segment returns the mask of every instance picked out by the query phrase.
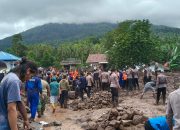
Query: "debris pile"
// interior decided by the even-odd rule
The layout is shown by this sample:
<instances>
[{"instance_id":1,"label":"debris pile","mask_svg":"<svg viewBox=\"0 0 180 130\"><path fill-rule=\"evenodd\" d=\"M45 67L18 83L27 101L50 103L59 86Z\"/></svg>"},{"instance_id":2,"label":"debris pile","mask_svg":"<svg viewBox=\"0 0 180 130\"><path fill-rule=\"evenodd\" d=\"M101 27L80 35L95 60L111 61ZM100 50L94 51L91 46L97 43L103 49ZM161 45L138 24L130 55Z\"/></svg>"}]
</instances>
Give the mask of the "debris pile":
<instances>
[{"instance_id":1,"label":"debris pile","mask_svg":"<svg viewBox=\"0 0 180 130\"><path fill-rule=\"evenodd\" d=\"M77 121L81 123L81 127L87 130L125 130L129 128L135 127L140 130L143 129L143 124L146 118L143 114L143 113L138 110L133 109L132 107L125 106L123 107L119 107L111 109L106 113L101 116L101 117L96 120L94 120L91 118L87 116L87 118L83 118L80 120Z\"/></svg>"},{"instance_id":2,"label":"debris pile","mask_svg":"<svg viewBox=\"0 0 180 130\"><path fill-rule=\"evenodd\" d=\"M73 100L72 103L70 100L69 107L72 108L72 110L77 111L77 110L92 109L96 109L107 108L112 106L111 99L111 93L106 91L101 91L97 93L95 93L89 98L87 98L83 101L82 101L78 99Z\"/></svg>"}]
</instances>

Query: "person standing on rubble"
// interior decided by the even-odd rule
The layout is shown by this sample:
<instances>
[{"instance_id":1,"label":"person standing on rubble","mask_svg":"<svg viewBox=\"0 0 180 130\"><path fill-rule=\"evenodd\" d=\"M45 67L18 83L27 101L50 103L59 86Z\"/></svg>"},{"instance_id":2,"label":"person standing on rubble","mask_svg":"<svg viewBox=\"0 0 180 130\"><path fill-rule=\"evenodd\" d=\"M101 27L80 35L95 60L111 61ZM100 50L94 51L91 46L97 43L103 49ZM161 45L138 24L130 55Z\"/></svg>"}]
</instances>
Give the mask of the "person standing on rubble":
<instances>
[{"instance_id":1,"label":"person standing on rubble","mask_svg":"<svg viewBox=\"0 0 180 130\"><path fill-rule=\"evenodd\" d=\"M50 98L50 87L47 81L46 81L42 79L41 78L42 88L42 95L40 99L40 101L38 105L38 117L42 117L40 116L45 114L44 113L46 105L48 98L49 96Z\"/></svg>"},{"instance_id":2,"label":"person standing on rubble","mask_svg":"<svg viewBox=\"0 0 180 130\"><path fill-rule=\"evenodd\" d=\"M100 78L102 85L102 90L105 91L103 90L108 90L109 88L109 74L105 69L101 74Z\"/></svg>"},{"instance_id":3,"label":"person standing on rubble","mask_svg":"<svg viewBox=\"0 0 180 130\"><path fill-rule=\"evenodd\" d=\"M87 87L88 91L87 89L88 93L87 92L88 95L86 96L90 97L92 88L94 83L93 80L93 79L90 72L88 72L86 78L87 83Z\"/></svg>"},{"instance_id":4,"label":"person standing on rubble","mask_svg":"<svg viewBox=\"0 0 180 130\"><path fill-rule=\"evenodd\" d=\"M85 77L84 76L83 72L81 72L79 82L80 80L79 88L80 96L83 102L84 98L84 92L83 94L84 90L87 94L88 96L87 88L86 90L87 84L87 82Z\"/></svg>"},{"instance_id":5,"label":"person standing on rubble","mask_svg":"<svg viewBox=\"0 0 180 130\"><path fill-rule=\"evenodd\" d=\"M166 95L167 83L167 79L165 75L161 72L157 77L157 83L156 81L157 90L157 94L156 105L160 104L159 103L160 97L162 92L163 99L163 103L165 106Z\"/></svg>"},{"instance_id":6,"label":"person standing on rubble","mask_svg":"<svg viewBox=\"0 0 180 130\"><path fill-rule=\"evenodd\" d=\"M18 130L17 125L17 109L18 109L22 116L24 121L24 129L29 129L29 121L28 123L27 115L24 103L22 102L20 94L20 88L21 82L23 82L30 79L37 71L37 67L36 64L30 61L29 61L24 57L23 57L20 63L5 76L2 80L0 84L0 130Z\"/></svg>"},{"instance_id":7,"label":"person standing on rubble","mask_svg":"<svg viewBox=\"0 0 180 130\"><path fill-rule=\"evenodd\" d=\"M110 76L110 85L112 97L112 102L114 107L118 105L118 90L120 87L118 80L118 78L115 72L115 69L113 69L111 70L112 74Z\"/></svg>"},{"instance_id":8,"label":"person standing on rubble","mask_svg":"<svg viewBox=\"0 0 180 130\"><path fill-rule=\"evenodd\" d=\"M100 82L99 78L100 74L99 76L99 71L96 69L93 74L93 77L95 88L96 91L100 90Z\"/></svg>"},{"instance_id":9,"label":"person standing on rubble","mask_svg":"<svg viewBox=\"0 0 180 130\"><path fill-rule=\"evenodd\" d=\"M66 79L67 77L68 76L64 75L63 74L62 79L60 82L60 89L59 90L61 94L60 95L60 102L61 108L64 108L62 107L67 108L68 93L68 92L70 89L68 80Z\"/></svg>"},{"instance_id":10,"label":"person standing on rubble","mask_svg":"<svg viewBox=\"0 0 180 130\"><path fill-rule=\"evenodd\" d=\"M35 76L32 77L32 78L26 81L25 89L27 94L28 104L29 102L31 114L30 121L34 121L36 114L36 113L38 109L38 105L40 101L40 97L39 97L42 93L42 86L41 79L39 77Z\"/></svg>"},{"instance_id":11,"label":"person standing on rubble","mask_svg":"<svg viewBox=\"0 0 180 130\"><path fill-rule=\"evenodd\" d=\"M56 77L54 77L53 76L52 81L50 84L50 96L51 94L50 98L50 102L53 109L52 113L55 113L57 103L58 103L59 90L59 86L60 86L58 82L57 81Z\"/></svg>"}]
</instances>

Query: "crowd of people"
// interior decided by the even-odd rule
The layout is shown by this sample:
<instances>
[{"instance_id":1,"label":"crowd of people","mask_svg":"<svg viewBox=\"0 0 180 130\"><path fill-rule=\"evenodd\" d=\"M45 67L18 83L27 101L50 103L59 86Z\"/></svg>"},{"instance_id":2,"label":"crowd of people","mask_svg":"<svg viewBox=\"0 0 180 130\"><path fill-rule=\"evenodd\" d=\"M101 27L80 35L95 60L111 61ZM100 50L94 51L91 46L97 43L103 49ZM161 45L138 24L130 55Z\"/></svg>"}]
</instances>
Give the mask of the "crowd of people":
<instances>
[{"instance_id":1,"label":"crowd of people","mask_svg":"<svg viewBox=\"0 0 180 130\"><path fill-rule=\"evenodd\" d=\"M118 71L114 69L109 70L100 68L93 71L63 70L58 70L52 67L47 69L38 69L36 65L32 62L26 59L27 58L22 58L22 61L13 69L6 75L2 79L0 86L0 130L17 130L17 116L21 115L24 121L24 127L29 129L29 121L34 121L36 117L36 113L38 113L38 118L45 114L44 113L48 99L50 99L52 110L54 114L59 103L61 108L67 108L68 95L68 91L75 91L76 98L78 98L84 102L84 93L86 93L88 98L92 97L94 92L101 91L107 91L111 92L112 96L112 105L117 106L118 104L119 92L126 92L127 97L131 91L132 95L136 91L140 92L143 88L143 92L140 98L142 99L145 93L150 90L153 92L153 96L155 97L157 106L159 103L160 97L162 92L163 104L165 104L166 98L167 78L162 72L158 72L157 68L155 66L155 75L154 77L152 71L149 64L143 70L143 80L144 84L142 85L139 84L140 72L136 67L130 67L127 69ZM180 98L177 98L180 94L179 88L178 90L169 95L167 111L167 117L169 128L172 129L173 125L172 120L174 115L175 124L174 126L174 130L180 130ZM28 120L25 105L29 106L31 115ZM23 103L21 96L26 95L26 103L27 104ZM148 123L145 124L149 125Z\"/></svg>"}]
</instances>

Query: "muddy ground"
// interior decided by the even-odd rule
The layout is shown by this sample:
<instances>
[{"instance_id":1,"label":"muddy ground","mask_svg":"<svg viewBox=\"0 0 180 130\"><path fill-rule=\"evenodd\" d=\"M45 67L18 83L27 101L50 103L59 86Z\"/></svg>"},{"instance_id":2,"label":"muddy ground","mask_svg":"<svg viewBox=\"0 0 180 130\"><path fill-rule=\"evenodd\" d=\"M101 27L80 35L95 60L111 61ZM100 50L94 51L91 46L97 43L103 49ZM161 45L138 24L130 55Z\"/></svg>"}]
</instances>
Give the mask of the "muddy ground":
<instances>
[{"instance_id":1,"label":"muddy ground","mask_svg":"<svg viewBox=\"0 0 180 130\"><path fill-rule=\"evenodd\" d=\"M85 130L82 128L82 123L81 123L77 121L85 117L91 117L92 120L96 120L109 110L112 108L106 108L91 110L89 109L74 111L70 109L63 109L58 106L56 111L53 115L52 112L50 105L48 105L45 112L45 115L40 118L38 118L37 117L36 122L43 121L47 122L58 121L62 123L62 126L58 127L48 127L44 129L47 130ZM143 99L140 99L140 95L142 91L143 87L142 83L141 85L141 90L127 96L126 96L124 91L121 90L119 98L121 102L120 101L119 106L128 106L139 110L142 111L145 116L149 117L153 117L161 115L165 115L166 106L162 105L162 98L159 105L155 105L155 100L153 97L152 92L148 92L144 95ZM176 88L179 81L180 73L167 73L169 83L168 84L168 93L167 95ZM141 124L135 127L129 127L125 130L143 130L143 124Z\"/></svg>"}]
</instances>

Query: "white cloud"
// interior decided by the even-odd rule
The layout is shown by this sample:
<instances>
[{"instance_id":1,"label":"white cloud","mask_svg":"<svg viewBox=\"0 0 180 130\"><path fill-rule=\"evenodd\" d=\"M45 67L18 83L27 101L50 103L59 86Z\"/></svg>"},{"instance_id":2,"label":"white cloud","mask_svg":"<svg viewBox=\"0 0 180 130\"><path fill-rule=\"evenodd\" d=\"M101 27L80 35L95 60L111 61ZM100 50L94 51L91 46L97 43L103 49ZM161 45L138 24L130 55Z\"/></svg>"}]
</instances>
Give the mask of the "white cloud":
<instances>
[{"instance_id":1,"label":"white cloud","mask_svg":"<svg viewBox=\"0 0 180 130\"><path fill-rule=\"evenodd\" d=\"M51 22L64 23L79 23L102 22L114 22L121 21L129 19L149 19L152 23L157 24L165 25L169 26L180 27L180 15L179 11L180 0L174 0L173 1L167 0L14 0L16 1L8 0L0 0L0 39L5 37L28 29L36 26Z\"/></svg>"}]
</instances>

